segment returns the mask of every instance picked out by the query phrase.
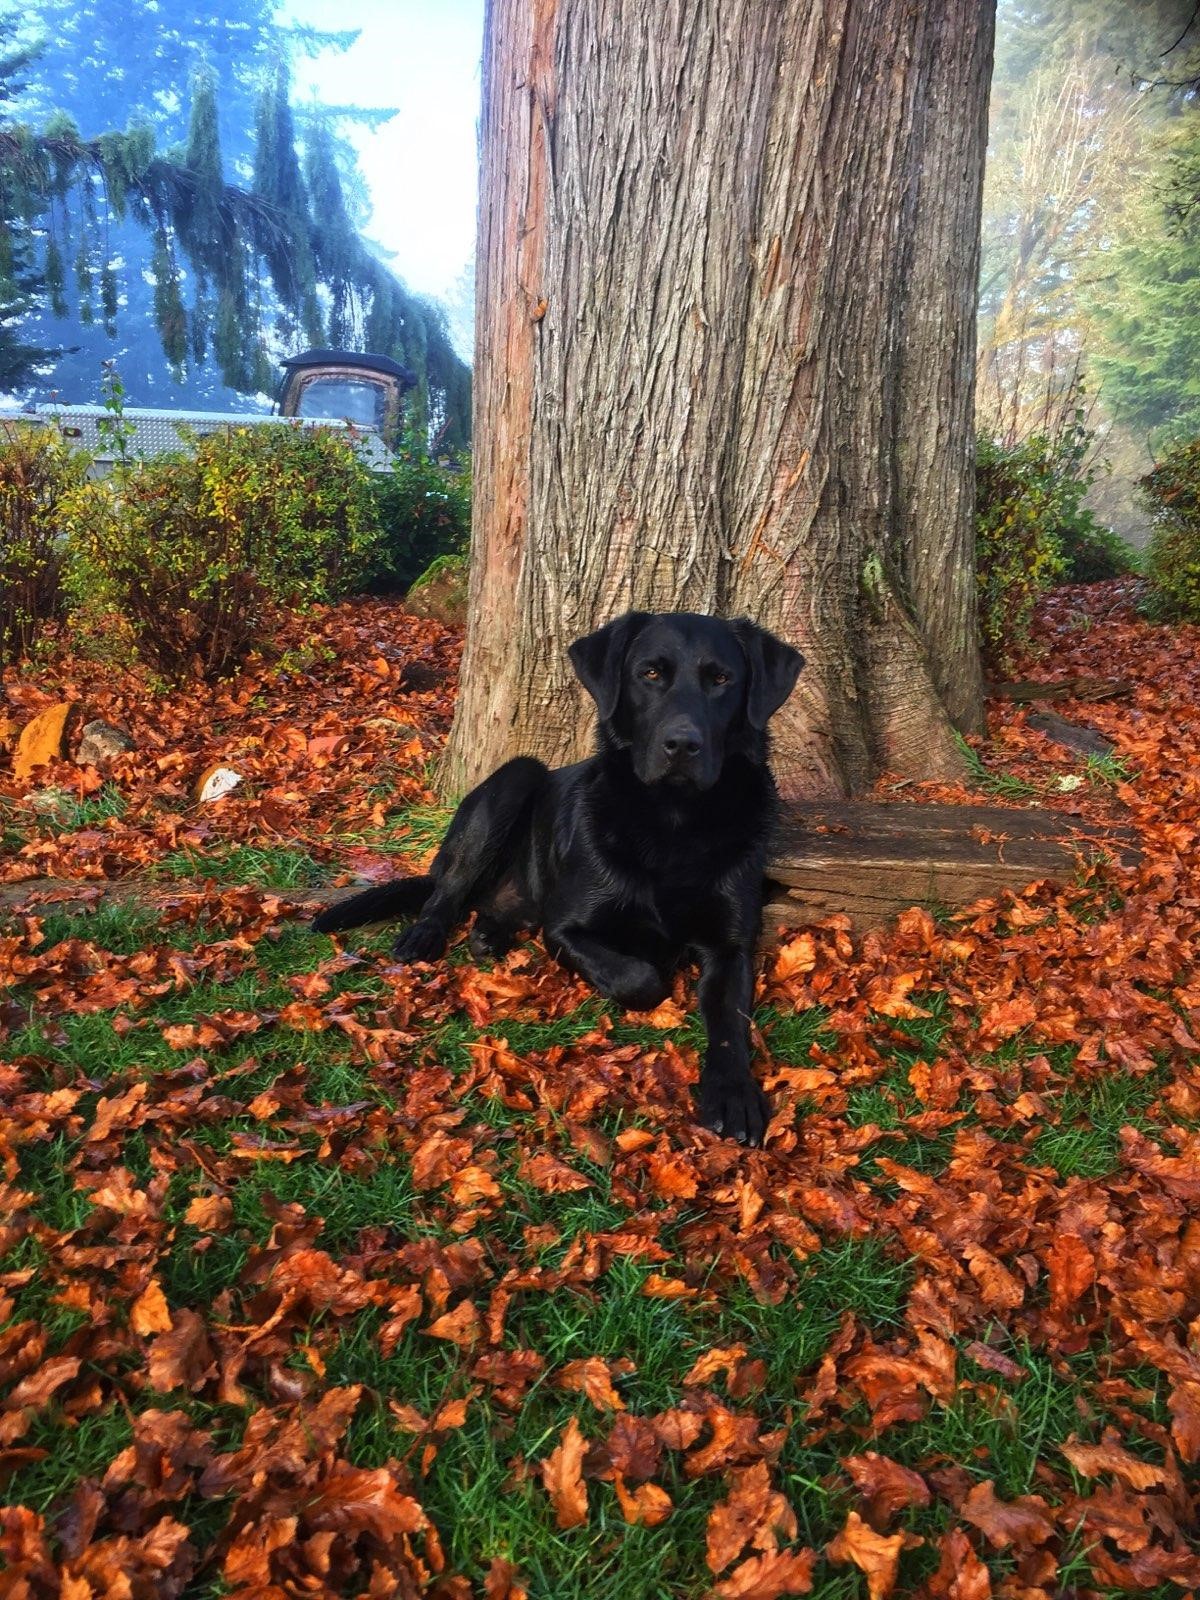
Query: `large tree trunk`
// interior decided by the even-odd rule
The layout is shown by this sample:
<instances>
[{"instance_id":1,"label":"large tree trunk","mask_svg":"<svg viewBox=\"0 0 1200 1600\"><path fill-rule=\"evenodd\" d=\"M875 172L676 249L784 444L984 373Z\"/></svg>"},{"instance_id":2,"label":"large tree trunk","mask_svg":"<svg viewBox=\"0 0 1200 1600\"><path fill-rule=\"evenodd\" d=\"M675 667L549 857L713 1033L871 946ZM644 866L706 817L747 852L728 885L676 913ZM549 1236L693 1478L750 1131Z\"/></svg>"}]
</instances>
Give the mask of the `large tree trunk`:
<instances>
[{"instance_id":1,"label":"large tree trunk","mask_svg":"<svg viewBox=\"0 0 1200 1600\"><path fill-rule=\"evenodd\" d=\"M456 793L518 751L566 762L587 748L590 720L567 663L565 644L628 606L751 616L799 645L810 663L775 725L776 771L785 793L860 790L882 769L923 777L959 769L954 729L978 725L981 690L974 616L972 390L979 213L993 16L990 0L947 0L936 8L899 0L658 0L490 0L485 47L475 395L476 501L468 635L458 710L442 778Z\"/></svg>"}]
</instances>

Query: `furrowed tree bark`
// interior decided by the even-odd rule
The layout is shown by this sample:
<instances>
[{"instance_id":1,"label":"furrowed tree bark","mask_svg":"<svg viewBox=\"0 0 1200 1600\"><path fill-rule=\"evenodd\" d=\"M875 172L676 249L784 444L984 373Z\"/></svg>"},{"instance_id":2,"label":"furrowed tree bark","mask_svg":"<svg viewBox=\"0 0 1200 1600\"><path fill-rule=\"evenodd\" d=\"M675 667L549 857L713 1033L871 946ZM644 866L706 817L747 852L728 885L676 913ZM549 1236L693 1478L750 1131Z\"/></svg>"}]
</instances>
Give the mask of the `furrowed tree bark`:
<instances>
[{"instance_id":1,"label":"furrowed tree bark","mask_svg":"<svg viewBox=\"0 0 1200 1600\"><path fill-rule=\"evenodd\" d=\"M775 726L776 771L785 793L854 792L884 769L922 777L959 770L954 729L977 726L982 694L974 623L972 379L980 198L993 15L990 0L950 0L935 9L897 0L663 0L652 9L628 0L490 0L485 37L475 394L476 496L468 633L458 708L441 780L457 794L516 752L563 763L586 751L592 720L566 662L566 643L629 606L751 616L799 645L810 663Z\"/></svg>"}]
</instances>

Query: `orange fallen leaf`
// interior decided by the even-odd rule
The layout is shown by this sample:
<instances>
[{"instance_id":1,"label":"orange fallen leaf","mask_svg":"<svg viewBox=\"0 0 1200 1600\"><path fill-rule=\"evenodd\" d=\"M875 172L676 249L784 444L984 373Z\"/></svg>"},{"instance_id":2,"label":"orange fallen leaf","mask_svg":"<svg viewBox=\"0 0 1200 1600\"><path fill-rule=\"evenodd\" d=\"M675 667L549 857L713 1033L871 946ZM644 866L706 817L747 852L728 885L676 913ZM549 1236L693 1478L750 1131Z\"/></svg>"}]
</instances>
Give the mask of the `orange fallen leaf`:
<instances>
[{"instance_id":1,"label":"orange fallen leaf","mask_svg":"<svg viewBox=\"0 0 1200 1600\"><path fill-rule=\"evenodd\" d=\"M527 1592L516 1580L517 1569L514 1565L502 1557L497 1556L492 1558L484 1579L484 1600L528 1600Z\"/></svg>"},{"instance_id":2,"label":"orange fallen leaf","mask_svg":"<svg viewBox=\"0 0 1200 1600\"><path fill-rule=\"evenodd\" d=\"M865 1499L866 1520L875 1526L888 1523L898 1512L911 1506L926 1507L931 1501L930 1491L922 1476L878 1452L869 1451L862 1454L844 1458L841 1464Z\"/></svg>"},{"instance_id":3,"label":"orange fallen leaf","mask_svg":"<svg viewBox=\"0 0 1200 1600\"><path fill-rule=\"evenodd\" d=\"M203 1232L219 1232L229 1228L233 1219L233 1204L228 1197L215 1195L195 1196L185 1210L184 1221Z\"/></svg>"},{"instance_id":4,"label":"orange fallen leaf","mask_svg":"<svg viewBox=\"0 0 1200 1600\"><path fill-rule=\"evenodd\" d=\"M571 1391L584 1393L599 1410L623 1410L625 1403L613 1386L609 1364L597 1355L575 1360L566 1364L556 1376L554 1381L558 1387Z\"/></svg>"},{"instance_id":5,"label":"orange fallen leaf","mask_svg":"<svg viewBox=\"0 0 1200 1600\"><path fill-rule=\"evenodd\" d=\"M564 1430L559 1444L539 1466L542 1480L554 1507L556 1524L561 1530L585 1524L588 1514L587 1490L582 1478L582 1463L588 1445L575 1418L571 1419Z\"/></svg>"},{"instance_id":6,"label":"orange fallen leaf","mask_svg":"<svg viewBox=\"0 0 1200 1600\"><path fill-rule=\"evenodd\" d=\"M1095 1280L1096 1267L1094 1254L1082 1238L1072 1232L1054 1235L1047 1256L1050 1290L1051 1307L1056 1315L1062 1316L1078 1301Z\"/></svg>"},{"instance_id":7,"label":"orange fallen leaf","mask_svg":"<svg viewBox=\"0 0 1200 1600\"><path fill-rule=\"evenodd\" d=\"M658 1485L650 1482L642 1483L632 1490L628 1488L622 1474L618 1472L614 1477L614 1486L624 1519L627 1523L651 1527L659 1526L670 1514L673 1509L673 1504L667 1492Z\"/></svg>"},{"instance_id":8,"label":"orange fallen leaf","mask_svg":"<svg viewBox=\"0 0 1200 1600\"><path fill-rule=\"evenodd\" d=\"M146 1336L169 1331L172 1326L171 1314L160 1283L157 1278L152 1278L146 1289L135 1299L130 1309L130 1326L135 1334Z\"/></svg>"},{"instance_id":9,"label":"orange fallen leaf","mask_svg":"<svg viewBox=\"0 0 1200 1600\"><path fill-rule=\"evenodd\" d=\"M647 1168L654 1191L663 1198L692 1199L699 1191L699 1178L693 1161L683 1154L673 1153L661 1156L652 1156L648 1159Z\"/></svg>"},{"instance_id":10,"label":"orange fallen leaf","mask_svg":"<svg viewBox=\"0 0 1200 1600\"><path fill-rule=\"evenodd\" d=\"M1055 1534L1055 1523L1048 1513L1047 1502L1040 1496L1022 1496L1010 1501L1001 1501L995 1495L992 1479L974 1485L961 1505L959 1515L982 1531L995 1548L1002 1549L1014 1544L1022 1548L1043 1544Z\"/></svg>"},{"instance_id":11,"label":"orange fallen leaf","mask_svg":"<svg viewBox=\"0 0 1200 1600\"><path fill-rule=\"evenodd\" d=\"M682 1380L684 1387L708 1385L716 1375L724 1373L728 1379L747 1355L747 1346L739 1343L728 1346L714 1347L699 1356Z\"/></svg>"},{"instance_id":12,"label":"orange fallen leaf","mask_svg":"<svg viewBox=\"0 0 1200 1600\"><path fill-rule=\"evenodd\" d=\"M940 1547L940 1562L928 1585L929 1594L937 1600L988 1600L992 1593L991 1579L987 1568L976 1553L964 1531L958 1527L949 1529L943 1536Z\"/></svg>"},{"instance_id":13,"label":"orange fallen leaf","mask_svg":"<svg viewBox=\"0 0 1200 1600\"><path fill-rule=\"evenodd\" d=\"M453 1310L440 1316L424 1330L429 1336L452 1342L465 1348L475 1345L480 1336L480 1323L477 1308L472 1300L467 1299L460 1302Z\"/></svg>"},{"instance_id":14,"label":"orange fallen leaf","mask_svg":"<svg viewBox=\"0 0 1200 1600\"><path fill-rule=\"evenodd\" d=\"M713 1507L708 1519L706 1534L706 1561L713 1574L720 1573L740 1555L747 1544L760 1551L772 1553L784 1542L795 1538L797 1530L795 1515L786 1497L772 1487L767 1463L761 1460L731 1474L732 1485L727 1496Z\"/></svg>"},{"instance_id":15,"label":"orange fallen leaf","mask_svg":"<svg viewBox=\"0 0 1200 1600\"><path fill-rule=\"evenodd\" d=\"M776 983L785 983L797 976L811 972L816 966L816 944L812 934L805 933L782 944L776 953L772 966L771 976Z\"/></svg>"},{"instance_id":16,"label":"orange fallen leaf","mask_svg":"<svg viewBox=\"0 0 1200 1600\"><path fill-rule=\"evenodd\" d=\"M780 1600L786 1596L806 1595L812 1588L812 1576L815 1554L809 1548L796 1551L782 1551L756 1556L744 1561L710 1591L706 1600Z\"/></svg>"},{"instance_id":17,"label":"orange fallen leaf","mask_svg":"<svg viewBox=\"0 0 1200 1600\"><path fill-rule=\"evenodd\" d=\"M686 1284L683 1280L665 1277L657 1273L650 1273L644 1283L641 1291L646 1297L668 1299L693 1298L698 1295L699 1290Z\"/></svg>"},{"instance_id":18,"label":"orange fallen leaf","mask_svg":"<svg viewBox=\"0 0 1200 1600\"><path fill-rule=\"evenodd\" d=\"M521 1179L542 1192L555 1194L579 1191L592 1186L590 1180L565 1163L547 1152L539 1151L528 1155L522 1160L519 1170Z\"/></svg>"},{"instance_id":19,"label":"orange fallen leaf","mask_svg":"<svg viewBox=\"0 0 1200 1600\"><path fill-rule=\"evenodd\" d=\"M10 1392L3 1402L4 1410L16 1411L26 1407L40 1407L64 1384L73 1380L80 1372L81 1364L79 1358L68 1356L55 1356L46 1360L32 1373L22 1379Z\"/></svg>"},{"instance_id":20,"label":"orange fallen leaf","mask_svg":"<svg viewBox=\"0 0 1200 1600\"><path fill-rule=\"evenodd\" d=\"M1164 1469L1135 1457L1121 1445L1111 1430L1106 1430L1104 1442L1094 1445L1071 1441L1060 1446L1060 1450L1083 1477L1092 1478L1107 1472L1115 1475L1134 1489L1143 1490L1168 1482Z\"/></svg>"},{"instance_id":21,"label":"orange fallen leaf","mask_svg":"<svg viewBox=\"0 0 1200 1600\"><path fill-rule=\"evenodd\" d=\"M852 1563L865 1573L870 1600L885 1600L895 1587L900 1554L906 1543L904 1534L882 1535L875 1532L855 1511L851 1511L841 1532L825 1547L828 1558L838 1564Z\"/></svg>"},{"instance_id":22,"label":"orange fallen leaf","mask_svg":"<svg viewBox=\"0 0 1200 1600\"><path fill-rule=\"evenodd\" d=\"M656 1136L648 1129L636 1127L622 1129L616 1136L616 1144L624 1153L630 1153L652 1146L656 1143Z\"/></svg>"}]
</instances>

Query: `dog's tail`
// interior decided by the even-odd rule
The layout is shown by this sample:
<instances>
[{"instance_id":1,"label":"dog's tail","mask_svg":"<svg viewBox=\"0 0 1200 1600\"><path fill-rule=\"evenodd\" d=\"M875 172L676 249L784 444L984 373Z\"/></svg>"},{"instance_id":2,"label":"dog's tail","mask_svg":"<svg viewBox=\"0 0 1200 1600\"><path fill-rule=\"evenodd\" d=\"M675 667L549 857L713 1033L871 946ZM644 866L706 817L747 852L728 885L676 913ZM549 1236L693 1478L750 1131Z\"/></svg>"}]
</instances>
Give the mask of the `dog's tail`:
<instances>
[{"instance_id":1,"label":"dog's tail","mask_svg":"<svg viewBox=\"0 0 1200 1600\"><path fill-rule=\"evenodd\" d=\"M330 933L397 916L411 915L420 911L433 889L433 877L423 874L399 878L376 886L325 908L314 917L312 925L317 932Z\"/></svg>"}]
</instances>

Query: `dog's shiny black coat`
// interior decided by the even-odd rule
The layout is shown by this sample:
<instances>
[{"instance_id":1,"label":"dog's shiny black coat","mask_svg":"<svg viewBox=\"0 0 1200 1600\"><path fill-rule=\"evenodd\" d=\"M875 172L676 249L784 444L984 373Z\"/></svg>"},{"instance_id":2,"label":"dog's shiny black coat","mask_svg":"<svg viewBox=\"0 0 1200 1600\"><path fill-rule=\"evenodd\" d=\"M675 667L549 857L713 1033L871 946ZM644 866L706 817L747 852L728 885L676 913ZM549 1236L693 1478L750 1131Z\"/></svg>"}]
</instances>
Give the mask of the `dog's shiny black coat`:
<instances>
[{"instance_id":1,"label":"dog's shiny black coat","mask_svg":"<svg viewBox=\"0 0 1200 1600\"><path fill-rule=\"evenodd\" d=\"M550 953L624 1008L650 1010L669 994L674 971L691 956L700 962L699 999L708 1045L697 1094L699 1117L707 1126L747 1143L760 1144L768 1118L767 1102L751 1073L750 1026L754 954L760 929L766 851L778 801L767 759L766 723L791 692L803 662L800 653L747 620L728 622L688 613L654 614L632 611L570 646L571 664L598 706L598 752L587 760L553 771L530 757L511 760L463 799L428 875L397 880L330 907L314 920L318 931L334 931L397 914L417 918L394 945L397 960L430 961L442 956L453 930L474 910L470 947L476 957L503 955L522 929L542 930Z\"/></svg>"}]
</instances>

